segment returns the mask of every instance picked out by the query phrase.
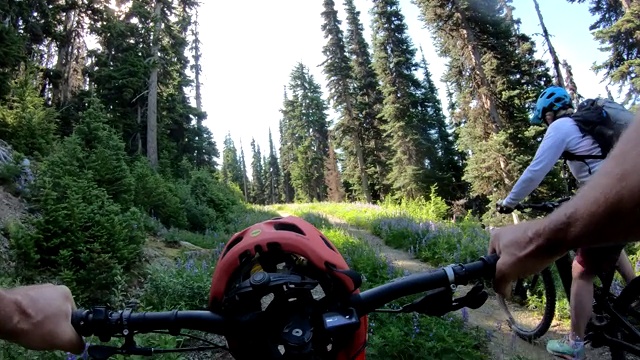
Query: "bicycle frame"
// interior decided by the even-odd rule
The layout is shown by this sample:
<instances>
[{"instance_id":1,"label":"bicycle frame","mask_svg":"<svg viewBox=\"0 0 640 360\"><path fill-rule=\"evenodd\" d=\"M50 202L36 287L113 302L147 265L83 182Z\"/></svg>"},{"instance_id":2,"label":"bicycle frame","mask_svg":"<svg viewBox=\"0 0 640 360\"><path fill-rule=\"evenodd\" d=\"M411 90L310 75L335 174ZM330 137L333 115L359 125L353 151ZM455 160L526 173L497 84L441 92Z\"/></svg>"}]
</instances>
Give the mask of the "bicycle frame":
<instances>
[{"instance_id":1,"label":"bicycle frame","mask_svg":"<svg viewBox=\"0 0 640 360\"><path fill-rule=\"evenodd\" d=\"M622 350L640 357L640 347L633 344L640 344L640 333L624 316L620 314L620 309L617 309L618 305L617 299L619 298L607 291L603 291L605 287L596 287L594 294L594 307L595 319L590 320L585 340L590 342L592 347L596 348L606 346L612 349L615 348ZM611 334L619 335L623 331L627 339L624 341L610 335ZM640 279L634 278L630 284L634 282L640 282Z\"/></svg>"},{"instance_id":2,"label":"bicycle frame","mask_svg":"<svg viewBox=\"0 0 640 360\"><path fill-rule=\"evenodd\" d=\"M589 322L584 340L591 343L592 348L606 346L617 351L623 351L640 356L640 347L633 344L640 344L640 333L620 312L618 298L627 290L631 292L629 284L624 288L620 296L616 296L610 292L616 269L614 269L596 274L603 286L594 286L593 311L595 315ZM554 262L568 301L571 301L572 274L573 260L569 252L568 252ZM541 210L548 213L552 212L554 207L558 207L559 203L547 203L543 204L520 204L519 209L531 208ZM535 274L532 282L536 282L539 278L539 274ZM618 338L621 333L625 333L625 341ZM640 282L639 278L634 278L631 283ZM518 281L516 291L522 284Z\"/></svg>"}]
</instances>

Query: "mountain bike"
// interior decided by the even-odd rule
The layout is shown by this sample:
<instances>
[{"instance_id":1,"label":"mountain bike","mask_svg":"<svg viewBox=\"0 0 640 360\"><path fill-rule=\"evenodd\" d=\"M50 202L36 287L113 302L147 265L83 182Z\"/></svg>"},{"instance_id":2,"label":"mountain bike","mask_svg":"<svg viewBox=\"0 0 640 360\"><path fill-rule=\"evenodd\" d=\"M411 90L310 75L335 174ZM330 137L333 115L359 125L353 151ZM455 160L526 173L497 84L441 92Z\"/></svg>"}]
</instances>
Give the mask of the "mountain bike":
<instances>
[{"instance_id":1,"label":"mountain bike","mask_svg":"<svg viewBox=\"0 0 640 360\"><path fill-rule=\"evenodd\" d=\"M403 313L414 312L430 316L440 316L465 307L476 309L483 305L489 296L479 279L492 279L495 275L495 267L498 257L494 254L466 264L451 265L428 272L412 274L359 293L353 293L345 299L328 298L317 300L309 296L311 290L319 285L319 281L291 272L287 274L274 271L257 271L230 293L231 297L241 296L258 299L270 293L276 295L265 310L254 311L245 307L244 312L203 310L154 312L136 312L131 306L117 312L101 305L88 310L80 309L73 312L72 323L77 332L83 336L96 335L103 343L115 336L124 337L124 344L120 347L90 345L86 351L92 359L107 359L115 355L137 355L150 356L163 353L230 349L210 342L211 346L205 346L170 349L156 349L137 346L134 338L135 334L166 331L175 336L181 335L181 330L194 330L229 337L244 337L254 345L230 353L237 360L253 359L312 360L321 359L352 359L365 360L365 343L351 357L338 356L327 347L348 346L340 342L351 341L353 335L367 320L367 314L375 311ZM397 309L380 308L386 304L406 296L423 293L424 296ZM477 282L466 295L458 298L452 297L457 286ZM270 307L279 297L284 300L284 306ZM354 277L355 272L348 275Z\"/></svg>"},{"instance_id":2,"label":"mountain bike","mask_svg":"<svg viewBox=\"0 0 640 360\"><path fill-rule=\"evenodd\" d=\"M593 316L588 325L585 337L585 343L590 343L593 348L608 346L611 351L612 360L625 359L625 352L640 356L640 311L640 280L637 276L617 296L610 291L615 274L615 270L596 275L601 285L594 283L594 295ZM550 266L530 278L520 279L516 282L512 290L512 301L502 301L504 309L507 313L509 327L523 340L530 342L543 336L549 329L555 315L556 307L556 289L554 277ZM514 302L521 306L528 304L530 299L534 299L541 296L546 301L540 321L531 329L524 328L522 324L516 322L511 313L518 308ZM572 254L570 252L555 261L557 272L568 301L570 301L570 294L572 279ZM522 203L516 206L516 211L532 210L547 214L552 212L564 202L571 198L564 198L559 200L539 203Z\"/></svg>"}]
</instances>

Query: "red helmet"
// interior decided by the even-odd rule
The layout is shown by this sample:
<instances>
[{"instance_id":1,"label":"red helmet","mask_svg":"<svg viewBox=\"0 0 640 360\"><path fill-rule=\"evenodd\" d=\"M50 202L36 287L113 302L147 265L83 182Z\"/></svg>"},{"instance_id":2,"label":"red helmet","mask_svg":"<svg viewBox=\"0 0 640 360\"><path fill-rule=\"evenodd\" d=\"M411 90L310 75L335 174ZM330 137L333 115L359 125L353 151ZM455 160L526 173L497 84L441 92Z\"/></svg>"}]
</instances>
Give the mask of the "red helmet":
<instances>
[{"instance_id":1,"label":"red helmet","mask_svg":"<svg viewBox=\"0 0 640 360\"><path fill-rule=\"evenodd\" d=\"M368 321L367 316L361 316L359 326L345 333L328 333L323 326L321 314L336 310L354 294L359 293L360 276L350 269L342 256L333 244L315 227L301 218L289 216L284 218L276 218L255 224L233 235L221 252L212 279L209 301L210 309L235 320L226 338L230 352L237 359L269 358L274 359L288 359L292 355L314 353L309 359L364 360Z\"/></svg>"}]
</instances>

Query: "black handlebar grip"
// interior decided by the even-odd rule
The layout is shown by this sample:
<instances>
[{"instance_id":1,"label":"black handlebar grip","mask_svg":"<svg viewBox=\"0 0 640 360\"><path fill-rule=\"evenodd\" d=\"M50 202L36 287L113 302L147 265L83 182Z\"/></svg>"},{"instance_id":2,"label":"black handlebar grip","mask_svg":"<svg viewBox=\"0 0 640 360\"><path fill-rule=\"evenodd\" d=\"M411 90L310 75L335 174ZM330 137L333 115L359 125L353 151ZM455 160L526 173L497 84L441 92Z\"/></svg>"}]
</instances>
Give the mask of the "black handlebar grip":
<instances>
[{"instance_id":1,"label":"black handlebar grip","mask_svg":"<svg viewBox=\"0 0 640 360\"><path fill-rule=\"evenodd\" d=\"M484 258L488 263L490 265L494 267L499 259L499 256L495 253L491 254L484 256Z\"/></svg>"},{"instance_id":2,"label":"black handlebar grip","mask_svg":"<svg viewBox=\"0 0 640 360\"><path fill-rule=\"evenodd\" d=\"M74 328L79 335L84 336L88 336L92 335L89 330L90 326L87 322L89 321L88 316L89 311L83 309L73 310L71 318L71 323Z\"/></svg>"}]
</instances>

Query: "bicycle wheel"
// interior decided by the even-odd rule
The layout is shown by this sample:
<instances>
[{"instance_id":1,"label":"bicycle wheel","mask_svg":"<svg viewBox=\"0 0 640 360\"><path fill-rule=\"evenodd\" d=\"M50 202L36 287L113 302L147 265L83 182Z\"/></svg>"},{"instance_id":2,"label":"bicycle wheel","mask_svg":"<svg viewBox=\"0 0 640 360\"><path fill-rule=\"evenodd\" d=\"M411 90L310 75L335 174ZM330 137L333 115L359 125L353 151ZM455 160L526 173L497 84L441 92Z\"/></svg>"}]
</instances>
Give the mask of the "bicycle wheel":
<instances>
[{"instance_id":1,"label":"bicycle wheel","mask_svg":"<svg viewBox=\"0 0 640 360\"><path fill-rule=\"evenodd\" d=\"M640 345L640 339L635 332L640 331L640 277L636 277L627 285L623 289L619 296L613 301L613 307L623 319L634 328L630 329L623 326L615 326L615 334L609 334L616 338L625 342L638 346ZM631 359L637 359L640 354L628 354L614 345L610 347L612 360L628 359L627 355L632 355Z\"/></svg>"},{"instance_id":2,"label":"bicycle wheel","mask_svg":"<svg viewBox=\"0 0 640 360\"><path fill-rule=\"evenodd\" d=\"M542 272L534 275L530 278L523 279L519 279L513 288L511 299L506 301L500 297L498 298L502 305L503 309L507 314L509 327L522 339L530 342L543 336L549 329L555 315L556 297L556 288L550 268L545 268Z\"/></svg>"}]
</instances>

